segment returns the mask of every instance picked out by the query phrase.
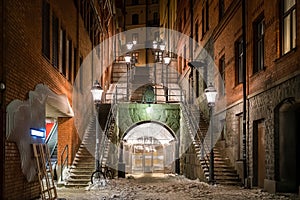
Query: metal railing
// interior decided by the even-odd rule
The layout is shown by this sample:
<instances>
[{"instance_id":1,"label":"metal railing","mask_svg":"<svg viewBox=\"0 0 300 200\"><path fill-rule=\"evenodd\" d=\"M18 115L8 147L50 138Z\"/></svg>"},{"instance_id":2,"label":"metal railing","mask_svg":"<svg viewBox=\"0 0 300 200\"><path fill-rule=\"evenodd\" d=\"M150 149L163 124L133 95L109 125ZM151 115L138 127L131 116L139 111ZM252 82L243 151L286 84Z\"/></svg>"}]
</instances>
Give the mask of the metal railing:
<instances>
[{"instance_id":1,"label":"metal railing","mask_svg":"<svg viewBox=\"0 0 300 200\"><path fill-rule=\"evenodd\" d=\"M153 103L179 103L183 101L185 101L185 91L183 91L179 88L170 88L168 89L168 93L163 94L159 94L158 95L157 90L163 90L163 88L154 88L155 90L155 102ZM130 94L127 94L126 89L128 88L124 86L117 86L116 85L115 92L109 92L105 93L103 101L105 103L111 103L116 104L122 102L131 102L130 98ZM138 100L134 100L134 102L139 103L143 103L142 99Z\"/></svg>"},{"instance_id":2,"label":"metal railing","mask_svg":"<svg viewBox=\"0 0 300 200\"><path fill-rule=\"evenodd\" d=\"M191 108L187 108L190 106L185 102L182 102L181 106L182 108L183 117L186 122L189 134L195 146L199 146L199 152L201 156L201 159L203 159L206 161L204 162L207 168L208 168L208 163L207 165L206 159L204 159L204 157L209 158L210 147L209 146L207 143L207 140L205 140L206 134L207 133L202 133L202 131L200 129L200 123L201 117L197 118L191 111ZM198 124L195 123L197 122Z\"/></svg>"},{"instance_id":3,"label":"metal railing","mask_svg":"<svg viewBox=\"0 0 300 200\"><path fill-rule=\"evenodd\" d=\"M61 154L60 159L61 157L60 161L61 159L61 181L63 181L63 173L64 168L65 164L68 169L68 155L69 157L68 153L69 155L68 150L68 146L67 144L64 148L64 149ZM65 159L64 157L65 151L66 153Z\"/></svg>"},{"instance_id":4,"label":"metal railing","mask_svg":"<svg viewBox=\"0 0 300 200\"><path fill-rule=\"evenodd\" d=\"M103 163L104 156L105 150L107 146L108 145L109 145L108 141L110 138L109 139L110 134L109 132L111 129L112 123L114 122L115 116L116 104L112 104L109 112L105 126L105 128L101 138L101 141L100 146L103 148L100 148L100 157L99 162L101 166Z\"/></svg>"}]
</instances>

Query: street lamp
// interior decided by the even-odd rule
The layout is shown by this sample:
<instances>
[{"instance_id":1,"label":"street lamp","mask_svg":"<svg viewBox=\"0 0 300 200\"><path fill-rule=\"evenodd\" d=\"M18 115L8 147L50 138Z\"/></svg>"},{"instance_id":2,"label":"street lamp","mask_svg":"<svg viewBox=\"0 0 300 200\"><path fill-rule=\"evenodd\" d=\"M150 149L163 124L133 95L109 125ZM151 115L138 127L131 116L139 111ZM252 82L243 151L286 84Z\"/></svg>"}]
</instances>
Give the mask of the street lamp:
<instances>
[{"instance_id":1,"label":"street lamp","mask_svg":"<svg viewBox=\"0 0 300 200\"><path fill-rule=\"evenodd\" d=\"M95 148L96 166L96 170L100 170L99 153L99 127L98 112L102 97L103 90L98 81L96 80L94 84L91 89L91 94L92 92L93 99L96 109L96 144Z\"/></svg>"},{"instance_id":2,"label":"street lamp","mask_svg":"<svg viewBox=\"0 0 300 200\"><path fill-rule=\"evenodd\" d=\"M213 108L215 105L215 103L217 92L211 83L210 84L205 90L205 95L206 95L209 108L210 118L211 122L210 123L211 130L210 128L210 145L211 151L210 149L209 172L209 183L213 184L215 183L214 176L214 156L213 145L214 147L213 138Z\"/></svg>"},{"instance_id":3,"label":"street lamp","mask_svg":"<svg viewBox=\"0 0 300 200\"><path fill-rule=\"evenodd\" d=\"M126 96L128 102L129 99L129 70L131 61L131 57L128 53L124 58L126 63L127 69L127 79L126 92Z\"/></svg>"},{"instance_id":4,"label":"street lamp","mask_svg":"<svg viewBox=\"0 0 300 200\"><path fill-rule=\"evenodd\" d=\"M167 103L169 99L168 98L168 66L170 63L171 59L167 53L166 57L163 58L164 62L165 63L167 67L166 68L166 86L164 87L165 89L166 101Z\"/></svg>"}]
</instances>

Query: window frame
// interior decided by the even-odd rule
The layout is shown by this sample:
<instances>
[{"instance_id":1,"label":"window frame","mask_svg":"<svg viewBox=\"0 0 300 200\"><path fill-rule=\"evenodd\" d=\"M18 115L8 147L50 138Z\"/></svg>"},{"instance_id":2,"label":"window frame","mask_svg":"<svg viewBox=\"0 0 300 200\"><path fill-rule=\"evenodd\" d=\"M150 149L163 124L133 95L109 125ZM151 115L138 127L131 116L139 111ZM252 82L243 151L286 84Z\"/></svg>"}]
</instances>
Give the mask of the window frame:
<instances>
[{"instance_id":1,"label":"window frame","mask_svg":"<svg viewBox=\"0 0 300 200\"><path fill-rule=\"evenodd\" d=\"M225 0L219 0L219 23L221 21L224 16L225 12Z\"/></svg>"},{"instance_id":2,"label":"window frame","mask_svg":"<svg viewBox=\"0 0 300 200\"><path fill-rule=\"evenodd\" d=\"M253 26L253 69L252 74L258 73L259 72L265 69L265 45L265 39L264 41L265 35L265 19L263 14L262 14L254 21ZM262 25L261 29L262 34L258 35L259 33L259 27L257 27L261 24Z\"/></svg>"},{"instance_id":3,"label":"window frame","mask_svg":"<svg viewBox=\"0 0 300 200\"><path fill-rule=\"evenodd\" d=\"M139 15L137 14L133 14L132 17L132 25L138 25L139 23Z\"/></svg>"},{"instance_id":4,"label":"window frame","mask_svg":"<svg viewBox=\"0 0 300 200\"><path fill-rule=\"evenodd\" d=\"M244 69L243 62L244 57L243 52L243 46L244 44L243 39L241 36L235 43L235 84L238 85L242 83L243 83L243 67Z\"/></svg>"},{"instance_id":5,"label":"window frame","mask_svg":"<svg viewBox=\"0 0 300 200\"><path fill-rule=\"evenodd\" d=\"M219 96L225 96L226 92L226 86L225 88L226 78L226 64L225 55L222 55L220 59L219 60L219 70L220 76L223 82L223 85L220 81L219 86Z\"/></svg>"},{"instance_id":6,"label":"window frame","mask_svg":"<svg viewBox=\"0 0 300 200\"><path fill-rule=\"evenodd\" d=\"M50 4L47 0L43 0L42 5L42 53L50 62L50 52L51 47L50 42L51 44L50 38L51 22L50 24L51 19L51 15Z\"/></svg>"},{"instance_id":7,"label":"window frame","mask_svg":"<svg viewBox=\"0 0 300 200\"><path fill-rule=\"evenodd\" d=\"M296 10L297 5L297 1L295 0L295 4L289 8L285 13L284 8L284 0L281 0L280 5L280 15L281 28L281 32L280 36L281 38L280 42L281 46L280 48L280 52L282 56L287 54L296 48L297 32L297 8ZM291 40L289 41L290 43L289 47L286 51L285 46L285 29L284 31L285 25L285 19L287 18L290 17L290 20L288 21L290 28L289 26L290 35L287 39ZM296 31L295 32L295 41L293 41L293 31ZM295 23L293 20L293 11L295 14ZM294 30L292 29L294 28L296 29Z\"/></svg>"},{"instance_id":8,"label":"window frame","mask_svg":"<svg viewBox=\"0 0 300 200\"><path fill-rule=\"evenodd\" d=\"M58 70L59 66L59 20L55 13L52 13L52 63L53 67L57 68Z\"/></svg>"},{"instance_id":9,"label":"window frame","mask_svg":"<svg viewBox=\"0 0 300 200\"><path fill-rule=\"evenodd\" d=\"M139 34L137 33L132 33L132 41L136 41L138 45L139 41Z\"/></svg>"}]
</instances>

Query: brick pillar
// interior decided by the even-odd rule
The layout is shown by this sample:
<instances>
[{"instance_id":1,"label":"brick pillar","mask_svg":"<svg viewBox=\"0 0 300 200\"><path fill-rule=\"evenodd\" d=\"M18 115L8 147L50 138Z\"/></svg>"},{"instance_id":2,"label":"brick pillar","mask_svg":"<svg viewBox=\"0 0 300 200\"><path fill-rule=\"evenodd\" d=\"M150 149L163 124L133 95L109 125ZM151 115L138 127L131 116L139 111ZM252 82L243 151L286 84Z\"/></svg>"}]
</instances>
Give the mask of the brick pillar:
<instances>
[{"instance_id":1,"label":"brick pillar","mask_svg":"<svg viewBox=\"0 0 300 200\"><path fill-rule=\"evenodd\" d=\"M68 164L71 165L74 157L75 157L77 151L80 144L80 140L75 127L74 122L74 118L62 117L58 119L58 145L57 149L58 161L58 166L61 166L61 155L66 145L68 145L68 153L69 157L68 160ZM63 154L66 155L66 153Z\"/></svg>"}]
</instances>

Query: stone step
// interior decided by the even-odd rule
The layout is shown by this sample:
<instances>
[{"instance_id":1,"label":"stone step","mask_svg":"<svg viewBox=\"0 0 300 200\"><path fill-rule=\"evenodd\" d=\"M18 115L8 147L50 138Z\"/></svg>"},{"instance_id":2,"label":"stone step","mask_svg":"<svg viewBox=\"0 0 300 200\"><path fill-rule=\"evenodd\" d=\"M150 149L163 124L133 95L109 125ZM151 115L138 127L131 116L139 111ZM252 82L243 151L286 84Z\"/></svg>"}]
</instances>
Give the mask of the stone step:
<instances>
[{"instance_id":1,"label":"stone step","mask_svg":"<svg viewBox=\"0 0 300 200\"><path fill-rule=\"evenodd\" d=\"M81 174L77 173L78 174L72 173L70 174L70 178L73 179L84 179L82 180L89 179L91 177L92 173L93 172L89 173L84 173L86 174L80 173Z\"/></svg>"},{"instance_id":2,"label":"stone step","mask_svg":"<svg viewBox=\"0 0 300 200\"><path fill-rule=\"evenodd\" d=\"M90 172L94 170L95 168L95 166L79 167L81 168L74 166L72 166L70 170L70 172L75 173L76 172L80 173L78 172Z\"/></svg>"},{"instance_id":3,"label":"stone step","mask_svg":"<svg viewBox=\"0 0 300 200\"><path fill-rule=\"evenodd\" d=\"M95 169L95 166L94 168L89 170L83 171L84 170L80 171L79 171L75 169L71 170L70 173L71 173L70 176L77 176L75 175L81 176L85 175L85 176L89 175L90 177L92 173Z\"/></svg>"},{"instance_id":4,"label":"stone step","mask_svg":"<svg viewBox=\"0 0 300 200\"><path fill-rule=\"evenodd\" d=\"M95 159L93 155L92 154L94 153L95 141L95 128L95 120L94 120L90 123L94 125L93 126L89 126L89 130L87 130L82 143L77 153L73 162L70 170L71 174L66 183L66 187L84 187L88 185L90 181L90 177L93 172L95 169ZM108 139L105 145L103 155L104 157L101 164L108 162L106 157L107 157L109 153L109 148L110 140ZM107 136L109 138L112 134L114 129L113 130L114 125L112 123L112 128L110 128L108 133ZM89 149L93 151L93 152L89 152ZM111 122L114 123L114 120Z\"/></svg>"},{"instance_id":5,"label":"stone step","mask_svg":"<svg viewBox=\"0 0 300 200\"><path fill-rule=\"evenodd\" d=\"M85 186L89 184L90 180L90 178L86 178L80 179L69 178L66 184L64 185L67 186Z\"/></svg>"}]
</instances>

